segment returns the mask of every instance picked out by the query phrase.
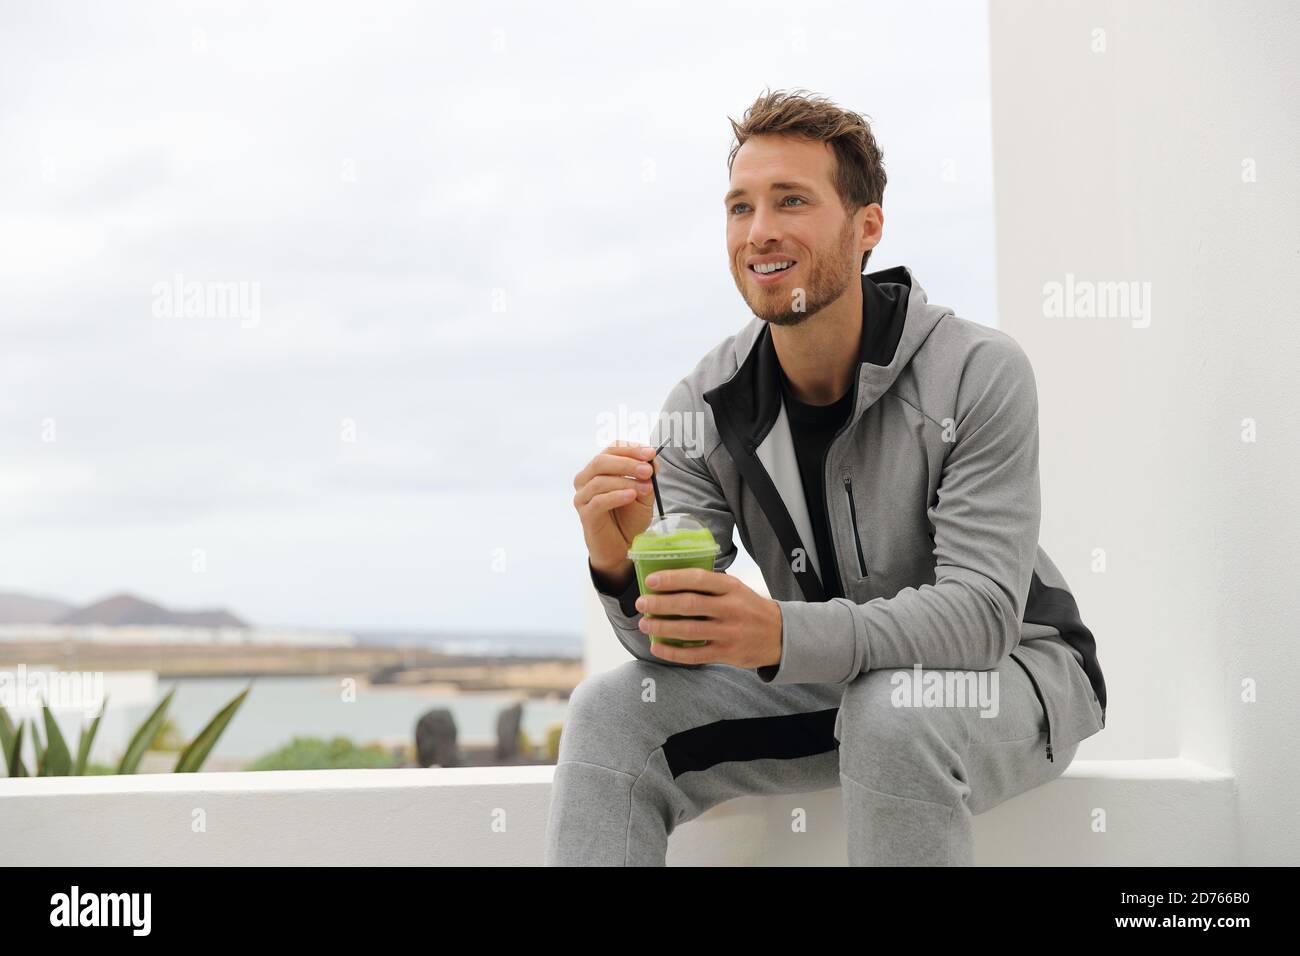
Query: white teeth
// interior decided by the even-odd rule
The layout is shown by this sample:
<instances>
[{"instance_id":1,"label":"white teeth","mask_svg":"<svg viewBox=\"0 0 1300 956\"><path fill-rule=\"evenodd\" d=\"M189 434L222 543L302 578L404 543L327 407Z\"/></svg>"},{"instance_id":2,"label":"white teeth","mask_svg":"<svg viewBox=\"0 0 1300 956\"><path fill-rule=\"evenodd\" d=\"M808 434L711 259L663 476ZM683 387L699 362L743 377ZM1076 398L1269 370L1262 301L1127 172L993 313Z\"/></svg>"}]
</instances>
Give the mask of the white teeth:
<instances>
[{"instance_id":1,"label":"white teeth","mask_svg":"<svg viewBox=\"0 0 1300 956\"><path fill-rule=\"evenodd\" d=\"M761 274L769 274L790 267L794 264L792 260L783 262L763 264L755 264L752 268L757 272Z\"/></svg>"}]
</instances>

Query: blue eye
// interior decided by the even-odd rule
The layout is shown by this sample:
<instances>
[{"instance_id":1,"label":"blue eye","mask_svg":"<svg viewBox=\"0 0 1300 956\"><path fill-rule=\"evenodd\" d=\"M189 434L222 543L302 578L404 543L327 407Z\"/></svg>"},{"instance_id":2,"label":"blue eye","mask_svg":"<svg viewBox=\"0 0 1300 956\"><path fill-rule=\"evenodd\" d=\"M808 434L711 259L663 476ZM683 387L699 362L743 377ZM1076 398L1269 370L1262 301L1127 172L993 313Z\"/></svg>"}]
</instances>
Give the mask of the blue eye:
<instances>
[{"instance_id":1,"label":"blue eye","mask_svg":"<svg viewBox=\"0 0 1300 956\"><path fill-rule=\"evenodd\" d=\"M806 205L808 202L801 197L793 196L787 196L781 201L784 203L790 200L794 200ZM745 203L737 203L730 208L730 212L732 215L736 215L738 209L748 205Z\"/></svg>"}]
</instances>

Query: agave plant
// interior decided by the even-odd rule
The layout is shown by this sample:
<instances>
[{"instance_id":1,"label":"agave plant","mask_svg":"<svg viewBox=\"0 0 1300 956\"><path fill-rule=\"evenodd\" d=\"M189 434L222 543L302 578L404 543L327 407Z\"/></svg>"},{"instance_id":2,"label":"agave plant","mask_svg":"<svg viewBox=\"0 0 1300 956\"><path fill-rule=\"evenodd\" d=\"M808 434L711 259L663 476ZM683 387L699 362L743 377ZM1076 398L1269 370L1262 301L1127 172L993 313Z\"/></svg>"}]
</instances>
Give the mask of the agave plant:
<instances>
[{"instance_id":1,"label":"agave plant","mask_svg":"<svg viewBox=\"0 0 1300 956\"><path fill-rule=\"evenodd\" d=\"M28 720L21 720L16 726L4 708L0 705L0 748L9 777L85 775L92 746L107 702L107 698L88 728L82 727L75 760L47 703L42 706L42 720L45 730L45 741L41 739L40 729L36 720L30 721L30 732L36 757L35 773L29 775L22 759L23 739ZM216 714L180 754L173 772L195 772L199 770L220 737L251 690L251 683ZM136 731L121 758L116 773L131 774L136 772L144 754L162 729L169 706L175 693L174 687L159 703Z\"/></svg>"}]
</instances>

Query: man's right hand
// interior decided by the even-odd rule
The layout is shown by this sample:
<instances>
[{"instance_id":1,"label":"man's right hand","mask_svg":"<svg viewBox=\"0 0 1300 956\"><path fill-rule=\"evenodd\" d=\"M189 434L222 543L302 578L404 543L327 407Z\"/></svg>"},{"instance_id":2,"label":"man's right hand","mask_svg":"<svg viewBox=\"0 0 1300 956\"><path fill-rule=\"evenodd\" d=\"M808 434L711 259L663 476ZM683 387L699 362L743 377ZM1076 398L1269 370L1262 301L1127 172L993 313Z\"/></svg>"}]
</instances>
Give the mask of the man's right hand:
<instances>
[{"instance_id":1,"label":"man's right hand","mask_svg":"<svg viewBox=\"0 0 1300 956\"><path fill-rule=\"evenodd\" d=\"M626 556L634 538L648 527L653 512L654 496L650 478L659 468L653 447L620 441L601 450L574 478L575 496L573 501L579 515L593 570L609 584L611 591L620 591L630 584L634 574L633 564Z\"/></svg>"}]
</instances>

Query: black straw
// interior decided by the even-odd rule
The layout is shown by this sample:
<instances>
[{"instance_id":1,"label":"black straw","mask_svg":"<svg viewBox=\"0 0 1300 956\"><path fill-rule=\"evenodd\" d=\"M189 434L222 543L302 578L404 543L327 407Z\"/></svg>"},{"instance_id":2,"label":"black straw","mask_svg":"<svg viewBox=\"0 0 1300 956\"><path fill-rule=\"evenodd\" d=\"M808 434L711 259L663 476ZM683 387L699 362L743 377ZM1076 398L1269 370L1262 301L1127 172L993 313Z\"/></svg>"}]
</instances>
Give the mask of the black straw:
<instances>
[{"instance_id":1,"label":"black straw","mask_svg":"<svg viewBox=\"0 0 1300 956\"><path fill-rule=\"evenodd\" d=\"M652 473L651 477L655 502L661 519L664 517L664 513L657 483L657 473L653 463L658 457L659 452L671 442L671 439L658 448L655 453L654 459L651 460Z\"/></svg>"}]
</instances>

